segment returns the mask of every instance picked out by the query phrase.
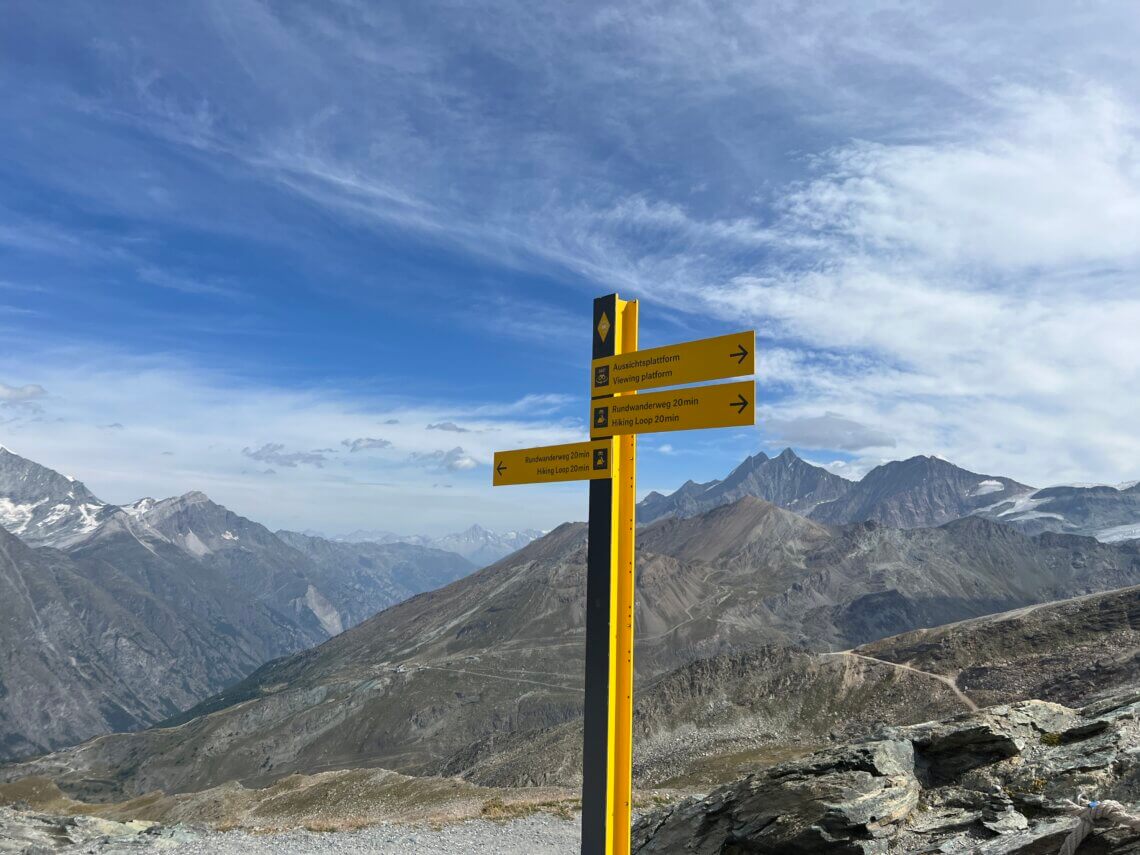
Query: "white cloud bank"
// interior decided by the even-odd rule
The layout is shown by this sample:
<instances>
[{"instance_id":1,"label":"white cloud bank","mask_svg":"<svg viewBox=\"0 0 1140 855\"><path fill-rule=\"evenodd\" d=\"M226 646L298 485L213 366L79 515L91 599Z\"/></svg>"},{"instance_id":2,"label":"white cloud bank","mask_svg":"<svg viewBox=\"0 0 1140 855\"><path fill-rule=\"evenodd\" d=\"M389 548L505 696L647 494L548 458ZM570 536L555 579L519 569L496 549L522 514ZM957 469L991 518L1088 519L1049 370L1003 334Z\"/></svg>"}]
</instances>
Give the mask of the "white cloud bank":
<instances>
[{"instance_id":1,"label":"white cloud bank","mask_svg":"<svg viewBox=\"0 0 1140 855\"><path fill-rule=\"evenodd\" d=\"M443 534L477 521L506 529L521 526L544 527L585 516L585 496L580 490L544 489L540 504L525 498L527 490L490 492L490 464L494 448L535 446L577 440L585 430L581 422L555 417L521 420L514 405L459 405L449 408L396 399L363 400L352 396L252 386L233 376L203 373L169 360L132 358L120 354L97 356L85 350L81 360L75 351L41 354L34 371L54 393L39 410L19 412L0 422L0 443L17 453L81 479L104 500L123 503L148 495L177 495L197 488L242 514L272 527L313 528L336 532L365 527ZM445 442L449 435L427 427L452 421L471 426L461 449ZM446 472L449 484L432 485L428 471ZM122 425L121 429L103 430L108 420ZM274 474L273 489L266 489L265 475ZM384 439L368 435L382 425ZM20 376L34 367L19 365Z\"/></svg>"},{"instance_id":2,"label":"white cloud bank","mask_svg":"<svg viewBox=\"0 0 1140 855\"><path fill-rule=\"evenodd\" d=\"M821 236L823 249L808 262L741 274L709 292L710 301L723 316L748 317L782 345L761 354L761 379L787 387L792 397L764 412L776 430L831 412L883 427L898 440L899 453L940 453L959 463L1040 483L1131 476L1140 466L1140 395L1140 249L1140 120L1126 103L1099 89L1068 96L1018 90L1010 92L1004 122L988 127L963 126L941 143L852 145L833 152L823 164L823 174L786 197L784 229Z\"/></svg>"}]
</instances>

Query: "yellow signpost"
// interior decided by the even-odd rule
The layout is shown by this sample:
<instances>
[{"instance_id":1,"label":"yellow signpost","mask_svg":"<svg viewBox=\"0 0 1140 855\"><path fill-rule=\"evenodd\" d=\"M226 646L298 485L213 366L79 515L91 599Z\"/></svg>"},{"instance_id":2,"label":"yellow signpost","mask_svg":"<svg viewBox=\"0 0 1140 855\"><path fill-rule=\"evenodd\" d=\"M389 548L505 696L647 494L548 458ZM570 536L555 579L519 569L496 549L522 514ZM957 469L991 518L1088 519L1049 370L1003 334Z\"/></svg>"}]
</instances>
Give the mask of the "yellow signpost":
<instances>
[{"instance_id":1,"label":"yellow signpost","mask_svg":"<svg viewBox=\"0 0 1140 855\"><path fill-rule=\"evenodd\" d=\"M712 428L754 425L754 384L749 381L687 388L653 393L592 400L591 437Z\"/></svg>"},{"instance_id":2,"label":"yellow signpost","mask_svg":"<svg viewBox=\"0 0 1140 855\"><path fill-rule=\"evenodd\" d=\"M613 442L608 440L495 452L493 464L493 486L497 486L610 478L612 474L611 460Z\"/></svg>"},{"instance_id":3,"label":"yellow signpost","mask_svg":"<svg viewBox=\"0 0 1140 855\"><path fill-rule=\"evenodd\" d=\"M494 486L590 479L587 561L583 782L581 855L629 855L631 842L633 669L636 499L636 433L753 425L755 421L755 385L750 381L685 388L639 395L636 391L754 374L755 335L752 331L638 352L638 304L612 295L594 300L590 421L590 442L495 453L493 469Z\"/></svg>"},{"instance_id":4,"label":"yellow signpost","mask_svg":"<svg viewBox=\"0 0 1140 855\"><path fill-rule=\"evenodd\" d=\"M755 331L739 333L622 354L593 360L591 374L591 392L593 396L680 385L751 375L755 372Z\"/></svg>"}]
</instances>

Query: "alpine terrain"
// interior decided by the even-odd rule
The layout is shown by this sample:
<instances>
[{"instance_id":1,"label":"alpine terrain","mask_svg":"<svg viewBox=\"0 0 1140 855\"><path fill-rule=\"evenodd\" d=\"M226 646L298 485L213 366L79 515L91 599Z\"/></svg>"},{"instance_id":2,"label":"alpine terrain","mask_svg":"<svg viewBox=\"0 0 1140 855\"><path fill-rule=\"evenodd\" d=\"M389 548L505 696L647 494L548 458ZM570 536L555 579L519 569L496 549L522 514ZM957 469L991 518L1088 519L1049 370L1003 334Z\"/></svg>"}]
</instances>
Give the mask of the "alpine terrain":
<instances>
[{"instance_id":1,"label":"alpine terrain","mask_svg":"<svg viewBox=\"0 0 1140 855\"><path fill-rule=\"evenodd\" d=\"M1108 543L1140 537L1140 482L1135 481L1114 485L1060 485L1036 490L1007 477L974 473L935 456L920 456L877 466L855 483L800 459L790 448L773 459L761 453L747 459L723 480L699 484L689 481L668 496L653 491L637 506L640 525L666 517L689 517L751 495L825 523L835 524L874 521L901 528L937 526L972 514L1011 525L1031 535L1048 531L1092 536Z\"/></svg>"},{"instance_id":2,"label":"alpine terrain","mask_svg":"<svg viewBox=\"0 0 1140 855\"><path fill-rule=\"evenodd\" d=\"M317 648L265 666L241 683L156 729L102 739L34 762L10 774L48 774L74 794L113 797L200 789L233 780L259 786L295 773L375 765L407 774L462 774L491 783L574 783L576 748L560 755L547 740L574 746L557 728L575 728L581 711L585 526L567 523L505 560L437 591L422 594L385 611ZM831 729L837 721L918 716L962 704L956 692L920 677L919 701L906 689L860 694L866 670L896 680L896 665L828 655L903 632L1085 594L1140 585L1140 546L1048 533L1033 538L1002 524L971 516L937 528L897 529L870 522L830 528L750 496L693 518L660 520L640 532L636 661L644 704L655 690L670 698L710 668L745 693L733 705L747 705L752 681L777 679L785 686L773 711L805 703L812 729ZM708 717L699 703L684 713L663 713L639 732L665 734ZM662 761L665 777L685 774L686 762ZM765 742L766 726L758 722L752 731L752 746Z\"/></svg>"},{"instance_id":3,"label":"alpine terrain","mask_svg":"<svg viewBox=\"0 0 1140 855\"><path fill-rule=\"evenodd\" d=\"M410 545L362 546L306 540L292 544L196 492L160 501L145 499L124 508L104 503L80 483L6 450L0 450L0 576L4 666L0 674L0 757L17 757L67 745L100 733L134 729L171 716L245 676L266 661L310 647L406 597L466 575L475 567L456 554Z\"/></svg>"}]
</instances>

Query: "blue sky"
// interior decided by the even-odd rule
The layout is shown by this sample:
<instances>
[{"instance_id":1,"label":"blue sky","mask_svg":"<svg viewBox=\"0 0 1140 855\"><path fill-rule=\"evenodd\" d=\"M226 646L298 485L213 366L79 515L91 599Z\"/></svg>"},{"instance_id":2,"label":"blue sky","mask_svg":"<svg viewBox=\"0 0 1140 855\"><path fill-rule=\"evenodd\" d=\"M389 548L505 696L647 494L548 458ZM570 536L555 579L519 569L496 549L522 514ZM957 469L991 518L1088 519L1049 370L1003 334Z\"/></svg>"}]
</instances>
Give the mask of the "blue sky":
<instances>
[{"instance_id":1,"label":"blue sky","mask_svg":"<svg viewBox=\"0 0 1140 855\"><path fill-rule=\"evenodd\" d=\"M590 299L612 291L641 299L644 347L755 326L760 336L758 429L644 437L642 491L721 476L747 454L793 446L804 456L854 478L883 460L934 452L972 469L1037 484L1140 478L1140 176L1140 11L1131 3L865 4L288 2L225 2L6 3L0 48L0 443L80 478L110 501L197 490L274 527L442 532L470 524L547 527L586 514L582 485L490 490L492 450L583 438Z\"/></svg>"}]
</instances>

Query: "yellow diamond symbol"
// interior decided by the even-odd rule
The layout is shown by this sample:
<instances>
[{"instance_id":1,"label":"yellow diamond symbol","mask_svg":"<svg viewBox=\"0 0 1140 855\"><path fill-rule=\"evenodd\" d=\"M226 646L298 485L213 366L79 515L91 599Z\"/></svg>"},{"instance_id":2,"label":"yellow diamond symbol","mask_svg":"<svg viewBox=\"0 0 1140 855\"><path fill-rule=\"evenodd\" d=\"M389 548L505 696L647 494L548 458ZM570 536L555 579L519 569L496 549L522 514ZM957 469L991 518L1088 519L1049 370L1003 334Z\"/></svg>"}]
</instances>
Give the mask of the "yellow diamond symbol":
<instances>
[{"instance_id":1,"label":"yellow diamond symbol","mask_svg":"<svg viewBox=\"0 0 1140 855\"><path fill-rule=\"evenodd\" d=\"M597 329L598 332L602 341L604 343L611 328L610 321L605 313L603 313L599 322Z\"/></svg>"}]
</instances>

